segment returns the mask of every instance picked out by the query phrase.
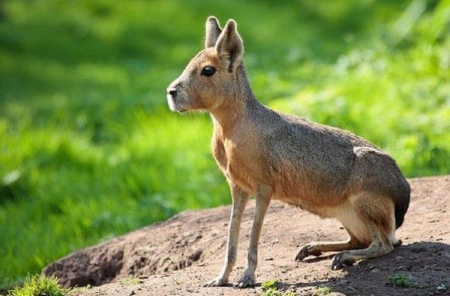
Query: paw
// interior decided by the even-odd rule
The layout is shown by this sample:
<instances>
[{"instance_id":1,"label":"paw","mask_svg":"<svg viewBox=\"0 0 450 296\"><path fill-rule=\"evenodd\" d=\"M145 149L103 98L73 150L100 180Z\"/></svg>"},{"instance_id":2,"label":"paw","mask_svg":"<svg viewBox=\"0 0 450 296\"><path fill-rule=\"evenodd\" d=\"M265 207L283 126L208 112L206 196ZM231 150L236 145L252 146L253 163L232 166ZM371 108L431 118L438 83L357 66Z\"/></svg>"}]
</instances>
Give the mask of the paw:
<instances>
[{"instance_id":1,"label":"paw","mask_svg":"<svg viewBox=\"0 0 450 296\"><path fill-rule=\"evenodd\" d=\"M254 287L255 285L255 277L253 276L248 275L244 275L235 286L235 287L240 288L247 288Z\"/></svg>"},{"instance_id":2,"label":"paw","mask_svg":"<svg viewBox=\"0 0 450 296\"><path fill-rule=\"evenodd\" d=\"M333 270L337 270L342 268L345 266L352 266L355 262L356 261L352 258L350 256L347 252L342 252L335 255L332 261L331 268Z\"/></svg>"},{"instance_id":3,"label":"paw","mask_svg":"<svg viewBox=\"0 0 450 296\"><path fill-rule=\"evenodd\" d=\"M295 261L302 261L302 260L310 255L317 256L319 256L323 253L314 249L316 249L316 244L311 243L302 247L298 253L295 258Z\"/></svg>"},{"instance_id":4,"label":"paw","mask_svg":"<svg viewBox=\"0 0 450 296\"><path fill-rule=\"evenodd\" d=\"M208 282L203 285L205 287L217 287L224 286L228 284L228 280L220 277L218 277Z\"/></svg>"}]
</instances>

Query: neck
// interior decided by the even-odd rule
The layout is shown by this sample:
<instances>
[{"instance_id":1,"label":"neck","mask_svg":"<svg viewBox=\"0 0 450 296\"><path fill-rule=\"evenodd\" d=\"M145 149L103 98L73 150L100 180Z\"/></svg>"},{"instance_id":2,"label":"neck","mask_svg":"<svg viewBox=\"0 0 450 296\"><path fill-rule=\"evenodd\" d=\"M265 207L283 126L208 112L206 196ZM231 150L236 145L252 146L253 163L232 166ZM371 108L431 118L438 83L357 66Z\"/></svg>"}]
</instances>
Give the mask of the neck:
<instances>
[{"instance_id":1,"label":"neck","mask_svg":"<svg viewBox=\"0 0 450 296\"><path fill-rule=\"evenodd\" d=\"M234 125L246 116L247 113L256 106L261 104L256 98L250 86L244 66L242 64L236 68L236 87L234 91L229 93L227 97L221 100L223 103L209 110L214 124L215 128L220 128L224 130L231 130Z\"/></svg>"}]
</instances>

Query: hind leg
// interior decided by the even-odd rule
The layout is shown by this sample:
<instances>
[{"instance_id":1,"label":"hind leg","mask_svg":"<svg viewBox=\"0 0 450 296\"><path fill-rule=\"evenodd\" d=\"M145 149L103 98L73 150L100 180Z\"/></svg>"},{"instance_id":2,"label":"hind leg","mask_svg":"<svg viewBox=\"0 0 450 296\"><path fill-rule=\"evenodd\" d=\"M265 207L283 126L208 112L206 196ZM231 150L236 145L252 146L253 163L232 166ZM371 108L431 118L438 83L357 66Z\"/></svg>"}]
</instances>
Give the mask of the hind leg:
<instances>
[{"instance_id":1,"label":"hind leg","mask_svg":"<svg viewBox=\"0 0 450 296\"><path fill-rule=\"evenodd\" d=\"M370 236L367 235L368 231L363 220L359 216L355 210L350 200L347 200L346 202L335 208L329 210L327 216L335 218L341 222L348 233L349 237L347 241L327 242L312 242L302 247L299 251L295 259L299 261L310 255L319 256L324 252L336 252L340 251L365 248L369 246L370 242Z\"/></svg>"},{"instance_id":2,"label":"hind leg","mask_svg":"<svg viewBox=\"0 0 450 296\"><path fill-rule=\"evenodd\" d=\"M365 234L361 233L359 235L367 238L367 234L370 238L370 245L363 249L342 251L334 256L332 263L332 269L339 269L346 265L350 265L359 260L379 257L390 253L394 247L400 245L402 241L395 239L395 229L394 206L391 200L386 198L372 195L366 192L353 196L350 200L353 210L364 224L367 231Z\"/></svg>"},{"instance_id":3,"label":"hind leg","mask_svg":"<svg viewBox=\"0 0 450 296\"><path fill-rule=\"evenodd\" d=\"M395 238L395 228L394 207L392 201L386 198L371 194L367 192L363 192L356 195L350 196L347 202L339 207L332 210L332 216L336 218L342 223L349 234L349 240L340 242L313 242L301 248L295 259L299 261L310 255L319 256L324 252L340 252L334 258L332 264L332 269L339 269L346 265L350 265L358 260L378 257L386 254L392 251L393 247L401 245L401 241Z\"/></svg>"},{"instance_id":4,"label":"hind leg","mask_svg":"<svg viewBox=\"0 0 450 296\"><path fill-rule=\"evenodd\" d=\"M299 251L295 258L296 261L300 261L307 257L311 255L314 256L320 256L324 252L332 252L363 248L367 246L363 243L359 242L357 238L346 228L349 235L349 239L345 241L318 242L312 242L302 247Z\"/></svg>"},{"instance_id":5,"label":"hind leg","mask_svg":"<svg viewBox=\"0 0 450 296\"><path fill-rule=\"evenodd\" d=\"M370 231L373 235L372 243L367 248L355 250L350 250L341 252L335 255L332 262L331 267L334 270L339 269L347 265L351 265L358 260L374 258L379 257L385 255L389 253L393 250L394 246L389 240L387 236L375 226L370 226Z\"/></svg>"}]
</instances>

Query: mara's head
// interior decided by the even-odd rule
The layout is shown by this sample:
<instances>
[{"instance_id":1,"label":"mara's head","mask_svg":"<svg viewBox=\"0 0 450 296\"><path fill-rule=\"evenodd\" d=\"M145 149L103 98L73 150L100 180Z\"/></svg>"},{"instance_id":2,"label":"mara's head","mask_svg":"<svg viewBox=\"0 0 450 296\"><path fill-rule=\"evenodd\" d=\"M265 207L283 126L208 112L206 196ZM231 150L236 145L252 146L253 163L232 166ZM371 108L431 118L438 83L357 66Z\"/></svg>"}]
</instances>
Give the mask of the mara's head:
<instances>
[{"instance_id":1,"label":"mara's head","mask_svg":"<svg viewBox=\"0 0 450 296\"><path fill-rule=\"evenodd\" d=\"M179 77L171 83L167 89L167 98L169 106L171 110L181 112L197 110L203 110L212 111L216 108L220 107L226 101L236 97L236 93L242 87L241 76L245 76L242 64L243 45L242 40L237 31L237 23L233 20L229 20L222 30L217 19L211 16L206 20L206 25L205 48L201 51L192 59Z\"/></svg>"}]
</instances>

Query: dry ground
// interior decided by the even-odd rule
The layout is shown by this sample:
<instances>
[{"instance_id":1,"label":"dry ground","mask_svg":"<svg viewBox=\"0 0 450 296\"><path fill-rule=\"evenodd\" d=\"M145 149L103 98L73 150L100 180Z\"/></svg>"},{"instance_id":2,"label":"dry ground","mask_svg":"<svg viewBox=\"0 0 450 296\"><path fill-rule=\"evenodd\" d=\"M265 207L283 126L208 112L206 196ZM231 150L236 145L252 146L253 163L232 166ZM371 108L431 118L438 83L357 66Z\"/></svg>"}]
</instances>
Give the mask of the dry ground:
<instances>
[{"instance_id":1,"label":"dry ground","mask_svg":"<svg viewBox=\"0 0 450 296\"><path fill-rule=\"evenodd\" d=\"M221 268L224 254L228 219L230 207L226 206L213 209L184 212L168 221L150 226L94 247L81 250L46 267L44 274L56 274L66 286L77 286L92 285L90 289L79 291L78 296L129 295L259 295L263 292L260 284L273 279L279 291L292 290L297 295L318 295L320 287L327 287L334 291L330 295L450 295L450 176L410 179L412 190L412 199L404 224L397 232L397 237L403 239L403 245L385 257L359 262L336 272L330 269L331 259L330 255L310 259L304 262L295 262L294 258L300 246L314 240L338 240L347 238L345 232L338 222L331 220L323 220L296 208L273 202L265 221L259 249L259 265L257 271L258 286L253 289L238 289L231 287L205 288L201 285L216 276ZM250 202L243 220L237 264L230 278L231 284L236 282L243 271L254 207L254 202ZM394 286L389 281L395 277L408 280L405 287Z\"/></svg>"}]
</instances>

